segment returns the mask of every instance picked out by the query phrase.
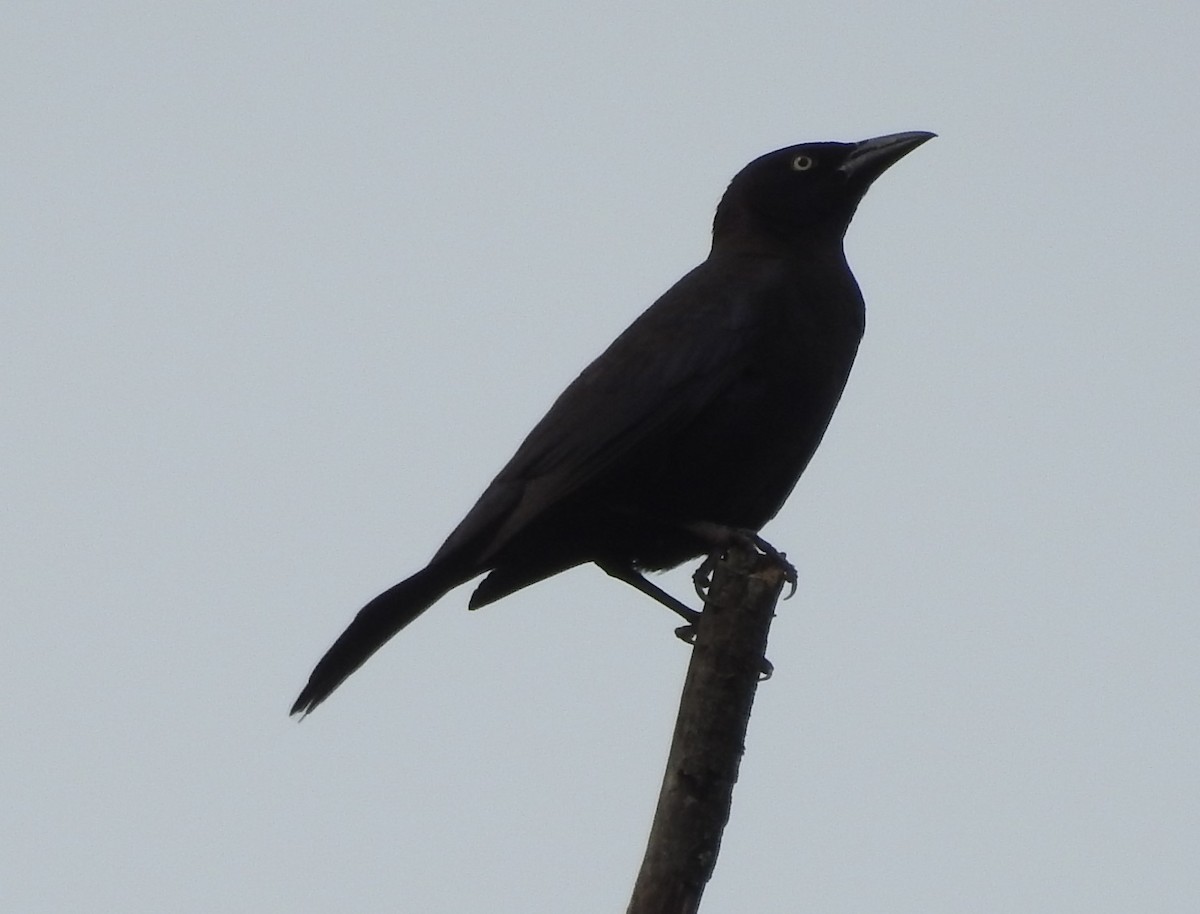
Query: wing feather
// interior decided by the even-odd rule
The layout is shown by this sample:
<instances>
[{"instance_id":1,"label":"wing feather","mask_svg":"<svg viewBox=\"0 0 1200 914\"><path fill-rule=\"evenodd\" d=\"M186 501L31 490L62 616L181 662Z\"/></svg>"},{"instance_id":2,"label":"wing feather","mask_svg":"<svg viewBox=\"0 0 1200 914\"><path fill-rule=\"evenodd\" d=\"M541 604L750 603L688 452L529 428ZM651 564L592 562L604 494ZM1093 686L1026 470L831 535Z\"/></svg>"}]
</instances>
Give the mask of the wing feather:
<instances>
[{"instance_id":1,"label":"wing feather","mask_svg":"<svg viewBox=\"0 0 1200 914\"><path fill-rule=\"evenodd\" d=\"M745 273L705 262L683 277L632 324L566 388L436 554L434 561L457 552L471 554L483 569L488 558L538 516L594 480L619 460L688 425L745 369L739 356L754 350L745 337L757 331L764 309Z\"/></svg>"}]
</instances>

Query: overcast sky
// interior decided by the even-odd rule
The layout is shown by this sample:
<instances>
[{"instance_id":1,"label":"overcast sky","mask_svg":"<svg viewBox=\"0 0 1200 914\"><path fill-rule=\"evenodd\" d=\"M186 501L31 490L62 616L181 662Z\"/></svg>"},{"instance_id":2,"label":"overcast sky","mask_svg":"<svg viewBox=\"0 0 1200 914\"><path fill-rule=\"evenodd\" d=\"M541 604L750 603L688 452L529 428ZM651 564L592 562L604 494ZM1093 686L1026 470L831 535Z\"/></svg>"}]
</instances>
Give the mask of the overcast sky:
<instances>
[{"instance_id":1,"label":"overcast sky","mask_svg":"<svg viewBox=\"0 0 1200 914\"><path fill-rule=\"evenodd\" d=\"M727 181L745 162L777 146L920 129L940 134L881 178L860 208L846 247L868 303L868 334L826 443L766 536L798 563L801 588L775 620L769 653L778 673L759 690L731 820L705 912L1193 912L1200 909L1200 420L1198 6L1188 3L954 3L462 4L410 3L7 4L0 16L0 593L2 597L0 909L15 912L621 912L643 851L688 655L669 613L593 568L581 568L472 614L463 587L402 634L301 725L285 714L312 665L364 601L422 565L565 384L652 300L706 254L711 213ZM663 580L686 597L688 568Z\"/></svg>"}]
</instances>

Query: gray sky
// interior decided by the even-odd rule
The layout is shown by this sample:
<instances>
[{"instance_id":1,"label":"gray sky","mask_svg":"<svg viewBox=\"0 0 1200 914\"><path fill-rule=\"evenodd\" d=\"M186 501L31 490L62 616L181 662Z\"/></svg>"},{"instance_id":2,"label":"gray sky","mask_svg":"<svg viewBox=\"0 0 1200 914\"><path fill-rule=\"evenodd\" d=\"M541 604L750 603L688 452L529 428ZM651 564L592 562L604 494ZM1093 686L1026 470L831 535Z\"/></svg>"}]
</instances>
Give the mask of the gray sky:
<instances>
[{"instance_id":1,"label":"gray sky","mask_svg":"<svg viewBox=\"0 0 1200 914\"><path fill-rule=\"evenodd\" d=\"M576 570L472 615L460 589L388 646L301 726L285 714L311 667L361 603L426 560L559 390L639 312L706 253L710 215L729 177L751 158L781 145L927 128L941 135L884 176L860 208L847 248L868 303L868 337L825 445L767 536L798 562L802 585L773 625L774 680L759 690L731 824L704 910L774 912L1192 912L1200 908L1200 574L1200 421L1197 417L1198 8L1192 3L644 4L8 4L0 36L0 342L2 681L0 908L12 912L623 911L645 841L687 657L668 613L592 568ZM687 569L664 580L686 595Z\"/></svg>"}]
</instances>

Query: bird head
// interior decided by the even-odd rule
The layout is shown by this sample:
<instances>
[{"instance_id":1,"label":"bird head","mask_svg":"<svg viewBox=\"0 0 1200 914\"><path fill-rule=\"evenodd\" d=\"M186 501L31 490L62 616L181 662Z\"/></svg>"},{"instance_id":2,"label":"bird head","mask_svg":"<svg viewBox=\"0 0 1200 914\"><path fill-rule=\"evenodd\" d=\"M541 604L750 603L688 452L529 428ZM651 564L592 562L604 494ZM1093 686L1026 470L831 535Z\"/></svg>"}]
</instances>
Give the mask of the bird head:
<instances>
[{"instance_id":1,"label":"bird head","mask_svg":"<svg viewBox=\"0 0 1200 914\"><path fill-rule=\"evenodd\" d=\"M787 241L820 238L840 243L856 208L872 182L899 159L936 135L928 132L906 132L872 138L856 143L813 143L790 146L763 155L745 166L732 180L717 209L713 227L714 248L723 242L754 241L769 239Z\"/></svg>"}]
</instances>

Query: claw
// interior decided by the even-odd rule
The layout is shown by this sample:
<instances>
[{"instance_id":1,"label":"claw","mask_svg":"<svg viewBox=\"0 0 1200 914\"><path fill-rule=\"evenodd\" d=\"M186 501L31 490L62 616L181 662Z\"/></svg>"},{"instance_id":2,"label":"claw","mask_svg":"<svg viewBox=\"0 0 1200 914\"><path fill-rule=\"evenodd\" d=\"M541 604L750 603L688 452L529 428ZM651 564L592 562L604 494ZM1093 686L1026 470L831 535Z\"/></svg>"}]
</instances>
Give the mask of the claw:
<instances>
[{"instance_id":1,"label":"claw","mask_svg":"<svg viewBox=\"0 0 1200 914\"><path fill-rule=\"evenodd\" d=\"M784 579L789 586L789 590L784 599L790 599L796 592L798 584L798 575L795 566L787 560L786 553L779 551L758 534L750 534L750 540L757 549L780 565L784 572Z\"/></svg>"},{"instance_id":2,"label":"claw","mask_svg":"<svg viewBox=\"0 0 1200 914\"><path fill-rule=\"evenodd\" d=\"M798 576L795 566L787 560L786 554L777 549L756 532L752 530L725 527L714 524L694 524L691 529L712 543L713 547L693 574L693 583L697 593L702 600L706 599L716 565L731 542L739 542L753 547L780 566L784 573L784 578L789 587L784 599L789 599L797 592Z\"/></svg>"},{"instance_id":3,"label":"claw","mask_svg":"<svg viewBox=\"0 0 1200 914\"><path fill-rule=\"evenodd\" d=\"M717 562L720 556L719 552L714 551L708 554L697 568L692 577L695 590L701 600L706 600Z\"/></svg>"}]
</instances>

